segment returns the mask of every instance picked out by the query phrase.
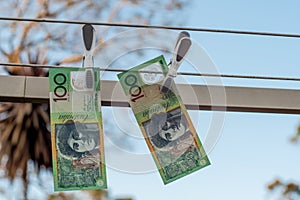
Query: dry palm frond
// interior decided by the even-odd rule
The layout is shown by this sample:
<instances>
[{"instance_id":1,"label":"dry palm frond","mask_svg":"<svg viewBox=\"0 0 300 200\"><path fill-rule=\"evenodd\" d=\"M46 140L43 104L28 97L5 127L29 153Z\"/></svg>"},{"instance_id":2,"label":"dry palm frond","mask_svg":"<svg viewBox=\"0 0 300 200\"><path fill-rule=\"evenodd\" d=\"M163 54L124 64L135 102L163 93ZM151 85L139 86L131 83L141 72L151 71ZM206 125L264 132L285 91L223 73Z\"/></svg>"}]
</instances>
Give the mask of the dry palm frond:
<instances>
[{"instance_id":1,"label":"dry palm frond","mask_svg":"<svg viewBox=\"0 0 300 200\"><path fill-rule=\"evenodd\" d=\"M5 103L0 105L0 113L1 117L0 126L0 140L1 144L0 157L1 161L6 154L7 158L5 165L8 177L14 180L17 170L21 169L23 173L22 176L26 180L27 162L32 159L39 170L41 166L50 167L51 165L51 148L50 133L47 127L49 120L48 105L44 105L27 103Z\"/></svg>"},{"instance_id":2,"label":"dry palm frond","mask_svg":"<svg viewBox=\"0 0 300 200\"><path fill-rule=\"evenodd\" d=\"M38 173L41 168L50 168L52 160L51 155L51 139L50 132L47 127L49 127L49 105L45 104L21 103L0 103L0 164L3 166L7 176L12 180L17 176L21 176L24 182L24 187L25 197L26 199L27 185L27 167L28 161L33 161ZM18 67L11 67L6 70L12 75L39 76L47 76L48 72L42 69ZM39 55L36 55L36 60L29 59L30 63L37 64Z\"/></svg>"}]
</instances>

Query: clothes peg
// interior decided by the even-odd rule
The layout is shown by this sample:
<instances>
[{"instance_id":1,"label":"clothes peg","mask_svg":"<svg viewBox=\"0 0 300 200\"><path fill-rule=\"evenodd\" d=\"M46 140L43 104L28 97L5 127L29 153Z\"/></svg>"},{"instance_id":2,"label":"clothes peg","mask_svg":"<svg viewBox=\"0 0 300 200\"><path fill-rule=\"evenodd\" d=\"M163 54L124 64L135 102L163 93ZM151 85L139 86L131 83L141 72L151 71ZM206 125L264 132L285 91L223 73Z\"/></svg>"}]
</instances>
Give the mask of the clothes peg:
<instances>
[{"instance_id":1,"label":"clothes peg","mask_svg":"<svg viewBox=\"0 0 300 200\"><path fill-rule=\"evenodd\" d=\"M93 90L94 88L94 77L93 68L94 66L93 57L95 46L96 41L95 36L95 30L92 25L88 24L85 24L82 28L83 39L85 50L84 48L83 63L83 67L88 69L85 70L85 89L89 90Z\"/></svg>"},{"instance_id":2,"label":"clothes peg","mask_svg":"<svg viewBox=\"0 0 300 200\"><path fill-rule=\"evenodd\" d=\"M184 31L180 33L178 37L175 45L174 52L173 56L169 64L169 70L162 84L162 86L160 92L165 94L166 93L170 90L174 81L173 79L177 76L177 71L182 62L184 57L188 51L191 45L191 42L189 33L185 31Z\"/></svg>"}]
</instances>

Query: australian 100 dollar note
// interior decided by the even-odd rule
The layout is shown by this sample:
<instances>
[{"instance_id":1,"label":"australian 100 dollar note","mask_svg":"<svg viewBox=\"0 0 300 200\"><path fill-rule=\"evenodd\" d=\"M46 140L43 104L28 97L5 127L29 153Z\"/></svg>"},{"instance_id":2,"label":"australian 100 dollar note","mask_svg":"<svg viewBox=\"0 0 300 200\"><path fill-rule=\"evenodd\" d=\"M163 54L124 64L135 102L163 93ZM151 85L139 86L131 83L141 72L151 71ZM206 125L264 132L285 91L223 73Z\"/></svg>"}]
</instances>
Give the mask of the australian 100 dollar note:
<instances>
[{"instance_id":1,"label":"australian 100 dollar note","mask_svg":"<svg viewBox=\"0 0 300 200\"><path fill-rule=\"evenodd\" d=\"M104 162L104 152L101 109L100 88L100 73L98 69L76 68L54 68L49 70L50 92L50 101L51 133L52 145L53 165L54 185L55 191L74 190L81 190L104 189L107 187L105 163Z\"/></svg>"},{"instance_id":2,"label":"australian 100 dollar note","mask_svg":"<svg viewBox=\"0 0 300 200\"><path fill-rule=\"evenodd\" d=\"M199 139L197 134L186 109L182 101L175 84L172 84L172 88L165 94L160 93L160 88L168 69L163 55L117 75L119 79L126 96L127 96L136 119L153 157L160 174L165 185L206 166L210 165L210 162Z\"/></svg>"}]
</instances>

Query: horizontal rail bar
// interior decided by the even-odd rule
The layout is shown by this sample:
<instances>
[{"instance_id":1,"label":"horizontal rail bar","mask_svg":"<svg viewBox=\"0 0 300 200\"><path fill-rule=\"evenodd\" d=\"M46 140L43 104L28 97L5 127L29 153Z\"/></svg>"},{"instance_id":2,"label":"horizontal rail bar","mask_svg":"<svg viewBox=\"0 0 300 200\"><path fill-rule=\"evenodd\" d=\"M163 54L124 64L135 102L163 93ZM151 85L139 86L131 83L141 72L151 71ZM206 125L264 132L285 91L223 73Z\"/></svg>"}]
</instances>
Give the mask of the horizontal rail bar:
<instances>
[{"instance_id":1,"label":"horizontal rail bar","mask_svg":"<svg viewBox=\"0 0 300 200\"><path fill-rule=\"evenodd\" d=\"M277 113L292 114L300 114L300 90L286 89L254 88L245 87L217 86L178 84L177 86L183 100L187 108L191 110L205 110L224 111L247 112ZM15 76L0 76L0 102L20 102L43 103L49 103L49 82L47 77ZM101 83L101 90L102 106L113 106L128 107L129 105L126 97L123 92L119 82L115 81L107 81L103 80Z\"/></svg>"}]
</instances>

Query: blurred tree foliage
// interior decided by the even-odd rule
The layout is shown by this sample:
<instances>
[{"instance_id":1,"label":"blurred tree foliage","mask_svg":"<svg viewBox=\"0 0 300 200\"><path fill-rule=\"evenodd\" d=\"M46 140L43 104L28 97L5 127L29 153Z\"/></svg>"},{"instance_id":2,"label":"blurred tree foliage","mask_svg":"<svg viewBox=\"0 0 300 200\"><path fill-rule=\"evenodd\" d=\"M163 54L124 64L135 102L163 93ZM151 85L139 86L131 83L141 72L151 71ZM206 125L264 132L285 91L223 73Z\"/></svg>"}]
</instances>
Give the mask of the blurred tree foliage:
<instances>
[{"instance_id":1,"label":"blurred tree foliage","mask_svg":"<svg viewBox=\"0 0 300 200\"><path fill-rule=\"evenodd\" d=\"M72 20L113 22L147 24L158 24L163 25L184 23L183 10L190 2L186 0L163 0L159 1L155 0L148 1L144 0L99 0L95 1L89 0L84 1L80 0L9 0L11 1L0 1L0 10L2 16L18 17L63 19ZM24 198L27 199L28 176L27 169L28 161L33 161L37 174L42 168L50 169L52 160L51 155L51 146L49 124L49 105L45 104L23 103L0 103L0 166L5 172L5 176L12 180L20 176L24 182ZM0 57L2 61L13 63L46 64L77 64L81 61L82 57L81 25L52 24L46 23L7 21L0 21L1 25L0 34ZM14 75L39 76L48 76L47 70L40 68L10 67L5 67L7 74ZM97 33L97 40L99 44L114 33L121 30L108 27L101 27ZM73 199L66 194L61 193L49 195L49 199ZM92 199L100 199L92 197L94 193L90 193ZM98 49L98 53L102 50Z\"/></svg>"},{"instance_id":2,"label":"blurred tree foliage","mask_svg":"<svg viewBox=\"0 0 300 200\"><path fill-rule=\"evenodd\" d=\"M289 181L285 181L278 179L276 179L273 181L267 186L268 190L269 190L275 193L276 192L280 198L290 200L296 200L300 199L300 185L297 183ZM300 124L297 129L297 131L295 135L290 138L291 143L297 144L296 143L298 142L300 135Z\"/></svg>"},{"instance_id":3,"label":"blurred tree foliage","mask_svg":"<svg viewBox=\"0 0 300 200\"><path fill-rule=\"evenodd\" d=\"M79 200L82 199L77 197L73 194L67 194L63 192L58 192L60 193L57 193L49 195L47 200ZM90 199L91 200L101 200L108 199L108 195L107 191L103 190L96 190L94 191L86 191Z\"/></svg>"},{"instance_id":4,"label":"blurred tree foliage","mask_svg":"<svg viewBox=\"0 0 300 200\"><path fill-rule=\"evenodd\" d=\"M296 134L292 137L290 138L292 139L290 139L292 143L297 143L300 137L300 126L299 124Z\"/></svg>"},{"instance_id":5,"label":"blurred tree foliage","mask_svg":"<svg viewBox=\"0 0 300 200\"><path fill-rule=\"evenodd\" d=\"M296 200L300 198L300 189L299 184L292 182L284 182L278 179L275 179L273 182L268 185L268 188L270 191L277 192L279 197L280 196L282 199L295 200Z\"/></svg>"}]
</instances>

